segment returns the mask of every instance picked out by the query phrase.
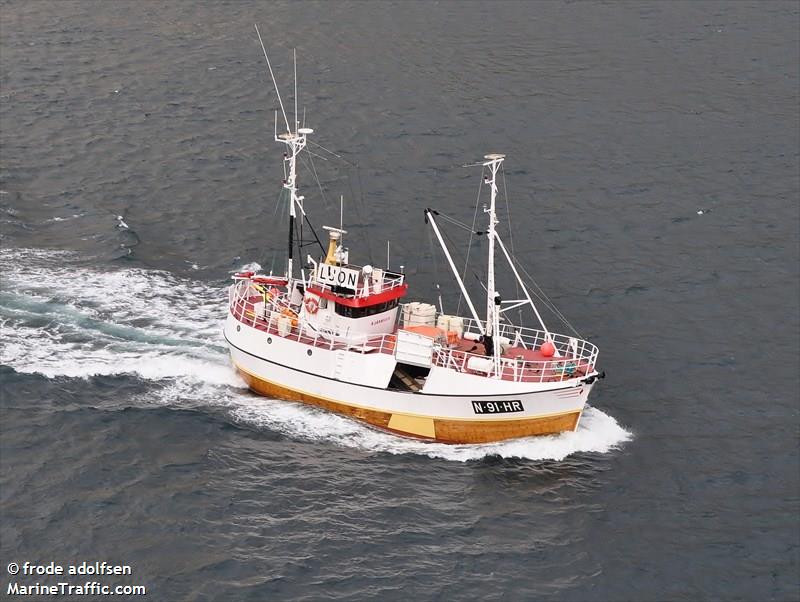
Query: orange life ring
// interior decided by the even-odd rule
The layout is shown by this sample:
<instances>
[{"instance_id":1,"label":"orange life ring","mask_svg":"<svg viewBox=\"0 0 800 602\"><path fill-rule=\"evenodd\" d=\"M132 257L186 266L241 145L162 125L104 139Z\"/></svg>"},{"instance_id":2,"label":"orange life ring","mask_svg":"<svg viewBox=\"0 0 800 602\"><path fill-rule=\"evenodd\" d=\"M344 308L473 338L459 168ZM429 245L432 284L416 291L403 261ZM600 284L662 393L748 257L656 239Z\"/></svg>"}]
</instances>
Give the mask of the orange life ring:
<instances>
[{"instance_id":1,"label":"orange life ring","mask_svg":"<svg viewBox=\"0 0 800 602\"><path fill-rule=\"evenodd\" d=\"M304 303L306 311L310 314L316 314L319 308L319 301L314 297L307 297Z\"/></svg>"}]
</instances>

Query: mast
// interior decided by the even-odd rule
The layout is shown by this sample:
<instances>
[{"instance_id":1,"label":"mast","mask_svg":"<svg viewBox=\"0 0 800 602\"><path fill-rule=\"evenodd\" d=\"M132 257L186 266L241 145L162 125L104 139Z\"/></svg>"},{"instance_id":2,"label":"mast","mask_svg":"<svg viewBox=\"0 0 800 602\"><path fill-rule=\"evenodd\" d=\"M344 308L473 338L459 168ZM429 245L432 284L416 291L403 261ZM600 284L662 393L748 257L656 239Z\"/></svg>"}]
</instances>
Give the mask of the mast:
<instances>
[{"instance_id":1,"label":"mast","mask_svg":"<svg viewBox=\"0 0 800 602\"><path fill-rule=\"evenodd\" d=\"M289 216L287 275L290 280L293 276L293 238L298 206L302 213L303 209L302 201L305 197L298 195L297 180L297 158L299 154L306 146L306 136L314 131L309 128L299 128L296 133L289 132L281 134L275 136L275 141L286 144L287 148L284 159L288 164L288 175L283 184L284 188L288 190L290 207Z\"/></svg>"},{"instance_id":2,"label":"mast","mask_svg":"<svg viewBox=\"0 0 800 602\"><path fill-rule=\"evenodd\" d=\"M287 151L284 155L284 159L288 164L288 176L282 186L289 191L290 215L289 219L288 242L287 277L290 281L293 277L293 254L295 221L297 216L296 208L299 207L301 213L305 214L302 203L304 197L297 194L296 164L298 155L306 147L306 136L313 133L312 129L304 127L299 127L298 115L296 48L293 53L294 71L294 123L295 127L293 132L284 107L280 93L263 40L256 24L254 24L255 29L263 52L286 126L286 133L277 134L277 112L276 112L274 140L287 145Z\"/></svg>"},{"instance_id":3,"label":"mast","mask_svg":"<svg viewBox=\"0 0 800 602\"><path fill-rule=\"evenodd\" d=\"M489 176L484 177L484 181L490 188L490 204L488 208L484 205L484 213L488 214L489 222L487 231L488 237L488 260L486 294L486 317L485 324L478 315L456 267L442 238L433 216L438 213L430 209L425 210L426 222L429 220L439 243L477 325L483 336L483 341L488 355L492 357L494 378L501 378L501 347L499 338L501 314L509 309L529 304L533 310L544 332L545 340L554 343L553 336L546 326L531 296L525 283L521 278L514 262L497 232L496 198L498 189L496 176L505 158L504 154L489 154L484 157L485 161L479 164L489 168ZM498 244L526 298L503 301L496 290L495 269L495 243ZM554 356L562 357L556 346ZM503 303L512 305L504 309L501 307Z\"/></svg>"},{"instance_id":4,"label":"mast","mask_svg":"<svg viewBox=\"0 0 800 602\"><path fill-rule=\"evenodd\" d=\"M492 351L492 357L495 364L495 375L500 375L500 357L499 326L500 310L495 281L495 227L498 222L496 216L496 197L497 191L496 176L500 166L506 156L502 154L489 154L484 157L487 161L482 164L489 168L491 176L487 178L487 182L490 186L490 207L483 212L488 213L489 222L488 229L488 258L487 281L486 326L486 336L491 337Z\"/></svg>"}]
</instances>

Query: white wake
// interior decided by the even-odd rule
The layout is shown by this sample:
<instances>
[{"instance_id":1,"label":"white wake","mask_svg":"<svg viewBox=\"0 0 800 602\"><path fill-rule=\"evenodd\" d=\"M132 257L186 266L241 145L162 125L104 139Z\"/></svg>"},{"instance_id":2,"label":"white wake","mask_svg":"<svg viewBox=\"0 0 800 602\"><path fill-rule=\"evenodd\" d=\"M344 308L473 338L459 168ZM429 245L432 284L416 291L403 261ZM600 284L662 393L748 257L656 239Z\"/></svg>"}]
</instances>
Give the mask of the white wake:
<instances>
[{"instance_id":1,"label":"white wake","mask_svg":"<svg viewBox=\"0 0 800 602\"><path fill-rule=\"evenodd\" d=\"M227 297L224 285L177 277L167 272L132 268L102 269L84 265L77 256L62 252L22 249L0 249L0 271L4 275L0 298L0 362L21 373L37 373L49 378L83 378L129 374L154 383L152 395L141 402L178 407L212 406L225 408L233 420L258 428L269 429L295 439L326 442L375 453L416 454L456 461L474 460L490 456L559 460L578 452L606 453L632 437L610 416L595 408L587 408L577 432L485 445L450 445L426 443L390 435L343 417L297 403L262 398L247 392L243 382L232 370L221 334Z\"/></svg>"}]
</instances>

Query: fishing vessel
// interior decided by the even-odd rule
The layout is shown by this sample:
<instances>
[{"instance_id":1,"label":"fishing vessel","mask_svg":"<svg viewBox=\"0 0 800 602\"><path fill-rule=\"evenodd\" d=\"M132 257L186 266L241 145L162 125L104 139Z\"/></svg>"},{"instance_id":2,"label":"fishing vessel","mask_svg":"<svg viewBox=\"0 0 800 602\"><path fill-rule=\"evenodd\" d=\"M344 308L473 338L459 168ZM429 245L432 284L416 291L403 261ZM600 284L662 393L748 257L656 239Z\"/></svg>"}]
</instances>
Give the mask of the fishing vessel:
<instances>
[{"instance_id":1,"label":"fishing vessel","mask_svg":"<svg viewBox=\"0 0 800 602\"><path fill-rule=\"evenodd\" d=\"M424 218L438 242L470 315L445 312L442 304L408 301L409 283L403 271L356 262L345 245L347 233L341 220L338 226L327 226L327 247L314 232L321 253L301 259L294 254L303 246L295 237L299 224L313 230L299 186L297 166L314 130L300 126L297 117L295 83L295 116L291 125L280 101L286 131L278 133L277 112L274 139L285 147L285 197L289 205L288 248L285 272L279 275L236 272L228 296L228 312L224 332L234 366L250 388L261 395L309 404L356 419L398 435L445 443L483 443L576 430L593 385L605 375L597 369L598 347L580 337L555 333L547 328L522 272L527 272L499 236L497 207L498 175L506 156L488 153L480 163L488 193L485 230L472 232L487 238L486 276L480 313L444 240L438 221L444 216L432 208L424 209ZM503 298L496 281L498 259L506 264L520 291L512 300ZM529 308L536 321L532 328L511 322L510 309Z\"/></svg>"}]
</instances>

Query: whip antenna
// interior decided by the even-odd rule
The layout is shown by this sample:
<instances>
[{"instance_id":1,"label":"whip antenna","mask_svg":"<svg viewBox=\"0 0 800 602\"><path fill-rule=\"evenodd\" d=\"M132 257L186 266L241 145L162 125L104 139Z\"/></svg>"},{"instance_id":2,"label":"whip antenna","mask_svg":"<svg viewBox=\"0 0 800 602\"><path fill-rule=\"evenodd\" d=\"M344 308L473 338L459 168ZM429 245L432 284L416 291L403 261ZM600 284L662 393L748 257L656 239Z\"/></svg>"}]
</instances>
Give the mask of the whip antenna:
<instances>
[{"instance_id":1,"label":"whip antenna","mask_svg":"<svg viewBox=\"0 0 800 602\"><path fill-rule=\"evenodd\" d=\"M272 80L274 85L281 110L287 127L287 131L291 132L291 128L287 118L276 81L264 44L257 26L257 24L254 24L255 29L265 57Z\"/></svg>"},{"instance_id":2,"label":"whip antenna","mask_svg":"<svg viewBox=\"0 0 800 602\"><path fill-rule=\"evenodd\" d=\"M294 71L294 110L295 130L296 133L299 127L298 114L298 107L297 84L297 70L296 51L296 47L293 51Z\"/></svg>"}]
</instances>

